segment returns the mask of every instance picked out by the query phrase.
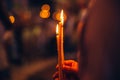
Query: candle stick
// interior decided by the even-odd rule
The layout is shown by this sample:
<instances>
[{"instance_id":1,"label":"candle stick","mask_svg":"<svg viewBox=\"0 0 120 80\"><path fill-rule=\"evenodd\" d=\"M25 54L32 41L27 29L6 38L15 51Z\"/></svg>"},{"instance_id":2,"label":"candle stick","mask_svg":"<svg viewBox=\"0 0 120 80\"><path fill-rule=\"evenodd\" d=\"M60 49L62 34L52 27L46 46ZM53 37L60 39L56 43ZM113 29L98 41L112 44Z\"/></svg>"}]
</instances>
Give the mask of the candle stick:
<instances>
[{"instance_id":1,"label":"candle stick","mask_svg":"<svg viewBox=\"0 0 120 80\"><path fill-rule=\"evenodd\" d=\"M57 44L58 54L58 58L59 72L59 80L63 80L62 66L64 61L64 55L63 42L63 24L64 20L63 15L63 9L61 12L60 18L60 22L57 24L56 28L56 32Z\"/></svg>"},{"instance_id":2,"label":"candle stick","mask_svg":"<svg viewBox=\"0 0 120 80\"><path fill-rule=\"evenodd\" d=\"M64 14L62 9L60 17L61 21L59 23L60 28L61 32L61 51L62 61L62 65L64 61L64 48L63 45L64 47L63 43L64 41L63 37L64 37L63 33L63 29L64 19Z\"/></svg>"}]
</instances>

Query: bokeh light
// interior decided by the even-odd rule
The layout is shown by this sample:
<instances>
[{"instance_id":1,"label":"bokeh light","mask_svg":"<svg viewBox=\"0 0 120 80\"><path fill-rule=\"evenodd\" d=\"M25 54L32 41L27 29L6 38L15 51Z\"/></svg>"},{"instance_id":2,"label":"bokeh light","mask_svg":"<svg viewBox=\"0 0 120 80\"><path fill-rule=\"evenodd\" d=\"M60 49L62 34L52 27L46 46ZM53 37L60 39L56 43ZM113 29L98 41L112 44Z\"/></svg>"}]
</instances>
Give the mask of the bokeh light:
<instances>
[{"instance_id":1,"label":"bokeh light","mask_svg":"<svg viewBox=\"0 0 120 80\"><path fill-rule=\"evenodd\" d=\"M56 20L60 21L60 15L61 11L59 10L53 13L53 19ZM64 19L66 22L67 17L64 11Z\"/></svg>"},{"instance_id":2,"label":"bokeh light","mask_svg":"<svg viewBox=\"0 0 120 80\"><path fill-rule=\"evenodd\" d=\"M48 4L44 4L41 8L42 10L46 10L49 11L50 10L50 6Z\"/></svg>"},{"instance_id":3,"label":"bokeh light","mask_svg":"<svg viewBox=\"0 0 120 80\"><path fill-rule=\"evenodd\" d=\"M10 22L13 23L15 22L15 17L11 15L10 17L9 15Z\"/></svg>"},{"instance_id":4,"label":"bokeh light","mask_svg":"<svg viewBox=\"0 0 120 80\"><path fill-rule=\"evenodd\" d=\"M40 27L39 26L35 26L35 29L34 27L33 32L34 36L39 36L40 35L42 31Z\"/></svg>"},{"instance_id":5,"label":"bokeh light","mask_svg":"<svg viewBox=\"0 0 120 80\"><path fill-rule=\"evenodd\" d=\"M50 14L50 12L46 10L42 10L41 12L40 10L40 17L43 18L49 18Z\"/></svg>"}]
</instances>

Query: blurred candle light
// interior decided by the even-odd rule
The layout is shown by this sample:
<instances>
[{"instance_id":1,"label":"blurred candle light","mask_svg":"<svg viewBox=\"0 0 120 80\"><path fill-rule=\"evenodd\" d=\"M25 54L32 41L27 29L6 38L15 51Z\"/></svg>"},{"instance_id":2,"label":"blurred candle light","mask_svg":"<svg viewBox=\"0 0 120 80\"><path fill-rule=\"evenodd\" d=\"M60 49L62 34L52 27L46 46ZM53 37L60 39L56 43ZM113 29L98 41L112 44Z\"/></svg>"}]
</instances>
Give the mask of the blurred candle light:
<instances>
[{"instance_id":1,"label":"blurred candle light","mask_svg":"<svg viewBox=\"0 0 120 80\"><path fill-rule=\"evenodd\" d=\"M46 10L49 11L50 10L50 6L48 4L44 4L41 8L42 10Z\"/></svg>"},{"instance_id":2,"label":"blurred candle light","mask_svg":"<svg viewBox=\"0 0 120 80\"><path fill-rule=\"evenodd\" d=\"M60 12L56 12L54 16L56 20L60 21Z\"/></svg>"},{"instance_id":3,"label":"blurred candle light","mask_svg":"<svg viewBox=\"0 0 120 80\"><path fill-rule=\"evenodd\" d=\"M59 11L54 12L52 18L53 16L54 21L55 20L61 21L60 17L61 15L61 11L57 10ZM67 17L65 13L66 12L63 13L64 21L66 21Z\"/></svg>"},{"instance_id":4,"label":"blurred candle light","mask_svg":"<svg viewBox=\"0 0 120 80\"><path fill-rule=\"evenodd\" d=\"M50 8L51 7L47 4L44 4L41 8L40 14L39 14L41 18L49 18L50 14L50 10L49 12Z\"/></svg>"},{"instance_id":5,"label":"blurred candle light","mask_svg":"<svg viewBox=\"0 0 120 80\"><path fill-rule=\"evenodd\" d=\"M43 18L49 18L50 14L50 12L46 10L42 10L41 12L40 10L40 17Z\"/></svg>"},{"instance_id":6,"label":"blurred candle light","mask_svg":"<svg viewBox=\"0 0 120 80\"><path fill-rule=\"evenodd\" d=\"M11 15L10 17L9 15L9 19L11 23L14 23L15 21L15 17Z\"/></svg>"}]
</instances>

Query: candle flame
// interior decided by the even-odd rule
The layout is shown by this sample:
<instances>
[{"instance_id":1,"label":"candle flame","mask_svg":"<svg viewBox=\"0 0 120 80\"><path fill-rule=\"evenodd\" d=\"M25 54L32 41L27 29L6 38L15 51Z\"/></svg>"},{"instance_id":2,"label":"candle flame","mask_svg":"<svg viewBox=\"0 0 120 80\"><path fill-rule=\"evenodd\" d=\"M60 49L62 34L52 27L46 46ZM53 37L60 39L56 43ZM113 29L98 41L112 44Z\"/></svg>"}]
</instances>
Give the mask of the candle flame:
<instances>
[{"instance_id":1,"label":"candle flame","mask_svg":"<svg viewBox=\"0 0 120 80\"><path fill-rule=\"evenodd\" d=\"M64 24L64 14L63 10L61 10L60 19L62 24Z\"/></svg>"},{"instance_id":2,"label":"candle flame","mask_svg":"<svg viewBox=\"0 0 120 80\"><path fill-rule=\"evenodd\" d=\"M56 28L56 33L58 36L59 32L59 28L57 23Z\"/></svg>"}]
</instances>

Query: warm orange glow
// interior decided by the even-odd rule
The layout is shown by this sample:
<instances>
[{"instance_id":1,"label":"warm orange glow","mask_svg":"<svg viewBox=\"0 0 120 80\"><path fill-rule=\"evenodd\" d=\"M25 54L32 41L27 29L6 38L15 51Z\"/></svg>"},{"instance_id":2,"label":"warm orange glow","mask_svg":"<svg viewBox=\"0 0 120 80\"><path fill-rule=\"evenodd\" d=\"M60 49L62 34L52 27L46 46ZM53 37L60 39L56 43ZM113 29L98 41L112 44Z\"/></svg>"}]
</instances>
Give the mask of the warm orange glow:
<instances>
[{"instance_id":1,"label":"warm orange glow","mask_svg":"<svg viewBox=\"0 0 120 80\"><path fill-rule=\"evenodd\" d=\"M61 13L61 11L57 11L53 13L53 19L60 21L61 21L60 17ZM65 11L63 16L64 16L63 20L64 19L65 22L67 18L67 17L65 13Z\"/></svg>"},{"instance_id":2,"label":"warm orange glow","mask_svg":"<svg viewBox=\"0 0 120 80\"><path fill-rule=\"evenodd\" d=\"M61 10L60 19L60 20L63 26L64 22L64 15L63 10Z\"/></svg>"},{"instance_id":3,"label":"warm orange glow","mask_svg":"<svg viewBox=\"0 0 120 80\"><path fill-rule=\"evenodd\" d=\"M9 16L10 22L13 23L15 22L15 17L13 16Z\"/></svg>"},{"instance_id":4,"label":"warm orange glow","mask_svg":"<svg viewBox=\"0 0 120 80\"><path fill-rule=\"evenodd\" d=\"M48 4L44 4L41 8L42 10L46 10L49 11L50 10L50 6Z\"/></svg>"},{"instance_id":5,"label":"warm orange glow","mask_svg":"<svg viewBox=\"0 0 120 80\"><path fill-rule=\"evenodd\" d=\"M56 28L56 33L58 36L59 32L59 28L57 23Z\"/></svg>"},{"instance_id":6,"label":"warm orange glow","mask_svg":"<svg viewBox=\"0 0 120 80\"><path fill-rule=\"evenodd\" d=\"M42 10L40 13L40 17L43 18L48 18L50 16L50 12L46 10Z\"/></svg>"},{"instance_id":7,"label":"warm orange glow","mask_svg":"<svg viewBox=\"0 0 120 80\"><path fill-rule=\"evenodd\" d=\"M55 16L56 20L60 21L60 13L59 12L55 14Z\"/></svg>"}]
</instances>

